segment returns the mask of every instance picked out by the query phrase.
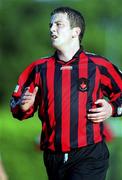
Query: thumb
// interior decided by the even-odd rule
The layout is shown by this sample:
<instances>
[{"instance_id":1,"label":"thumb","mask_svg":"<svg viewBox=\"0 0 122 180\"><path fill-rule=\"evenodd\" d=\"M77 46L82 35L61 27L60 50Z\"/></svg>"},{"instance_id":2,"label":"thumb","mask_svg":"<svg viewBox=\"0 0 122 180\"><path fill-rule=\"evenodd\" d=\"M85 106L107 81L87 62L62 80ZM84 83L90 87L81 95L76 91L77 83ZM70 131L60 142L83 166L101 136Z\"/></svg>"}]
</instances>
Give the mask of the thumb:
<instances>
[{"instance_id":1,"label":"thumb","mask_svg":"<svg viewBox=\"0 0 122 180\"><path fill-rule=\"evenodd\" d=\"M101 107L104 102L104 99L98 99L95 103L97 106L99 104Z\"/></svg>"},{"instance_id":2,"label":"thumb","mask_svg":"<svg viewBox=\"0 0 122 180\"><path fill-rule=\"evenodd\" d=\"M35 95L35 97L38 91L38 87L37 86L34 88L33 95Z\"/></svg>"}]
</instances>

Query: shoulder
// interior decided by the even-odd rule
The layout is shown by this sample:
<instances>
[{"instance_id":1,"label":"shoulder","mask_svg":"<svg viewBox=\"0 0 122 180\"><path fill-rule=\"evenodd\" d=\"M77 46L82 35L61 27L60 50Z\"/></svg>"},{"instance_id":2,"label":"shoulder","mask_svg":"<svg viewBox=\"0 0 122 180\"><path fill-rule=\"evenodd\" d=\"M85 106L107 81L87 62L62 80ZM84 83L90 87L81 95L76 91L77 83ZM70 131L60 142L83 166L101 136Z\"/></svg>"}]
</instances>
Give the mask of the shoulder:
<instances>
[{"instance_id":1,"label":"shoulder","mask_svg":"<svg viewBox=\"0 0 122 180\"><path fill-rule=\"evenodd\" d=\"M51 61L54 61L54 56L45 56L47 57L43 57L39 59L38 59L33 62L32 63L33 66L42 65Z\"/></svg>"},{"instance_id":2,"label":"shoulder","mask_svg":"<svg viewBox=\"0 0 122 180\"><path fill-rule=\"evenodd\" d=\"M32 73L38 72L39 69L41 65L45 64L51 61L55 61L54 60L53 56L48 56L50 57L43 57L34 61L30 64L26 66L24 70L23 70L21 74L25 74L24 75Z\"/></svg>"},{"instance_id":3,"label":"shoulder","mask_svg":"<svg viewBox=\"0 0 122 180\"><path fill-rule=\"evenodd\" d=\"M112 65L112 62L105 57L94 53L86 52L85 50L85 53L92 62L99 66L103 66L107 67Z\"/></svg>"},{"instance_id":4,"label":"shoulder","mask_svg":"<svg viewBox=\"0 0 122 180\"><path fill-rule=\"evenodd\" d=\"M95 65L96 63L96 65L100 70L101 72L105 72L105 71L110 73L110 74L114 72L116 72L121 76L122 76L122 72L120 71L118 67L105 57L100 55L95 54L93 53L85 52L89 60L93 62Z\"/></svg>"},{"instance_id":5,"label":"shoulder","mask_svg":"<svg viewBox=\"0 0 122 180\"><path fill-rule=\"evenodd\" d=\"M52 56L46 56L48 57L43 57L34 61L25 68L27 69L31 69L29 70L34 69L38 67L51 61L54 61L54 57Z\"/></svg>"}]
</instances>

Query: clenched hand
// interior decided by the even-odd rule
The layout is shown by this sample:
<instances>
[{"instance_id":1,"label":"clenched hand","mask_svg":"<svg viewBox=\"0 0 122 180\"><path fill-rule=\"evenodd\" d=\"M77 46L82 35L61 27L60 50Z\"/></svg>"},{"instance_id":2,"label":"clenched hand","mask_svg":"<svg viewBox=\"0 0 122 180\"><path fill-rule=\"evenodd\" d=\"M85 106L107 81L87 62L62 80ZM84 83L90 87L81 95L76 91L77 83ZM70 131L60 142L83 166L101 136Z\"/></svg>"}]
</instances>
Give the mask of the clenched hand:
<instances>
[{"instance_id":1,"label":"clenched hand","mask_svg":"<svg viewBox=\"0 0 122 180\"><path fill-rule=\"evenodd\" d=\"M30 107L33 106L35 99L38 89L38 87L35 87L34 91L32 93L30 92L29 91L30 88L28 87L26 88L25 89L25 90L21 97L20 102L20 106L22 110L22 111L26 111L29 110Z\"/></svg>"},{"instance_id":2,"label":"clenched hand","mask_svg":"<svg viewBox=\"0 0 122 180\"><path fill-rule=\"evenodd\" d=\"M100 107L89 109L88 118L90 120L96 123L102 122L103 121L109 118L112 114L112 106L104 99L100 99L95 102L96 105L100 105Z\"/></svg>"}]
</instances>

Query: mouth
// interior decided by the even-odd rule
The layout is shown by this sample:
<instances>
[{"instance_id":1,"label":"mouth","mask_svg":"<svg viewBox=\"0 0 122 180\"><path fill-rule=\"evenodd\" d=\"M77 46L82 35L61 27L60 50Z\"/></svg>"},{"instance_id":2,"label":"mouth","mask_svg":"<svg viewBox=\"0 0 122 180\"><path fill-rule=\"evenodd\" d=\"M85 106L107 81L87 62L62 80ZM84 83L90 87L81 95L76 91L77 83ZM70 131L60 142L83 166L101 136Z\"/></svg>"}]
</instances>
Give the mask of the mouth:
<instances>
[{"instance_id":1,"label":"mouth","mask_svg":"<svg viewBox=\"0 0 122 180\"><path fill-rule=\"evenodd\" d=\"M54 40L58 38L57 36L52 34L51 37L52 40Z\"/></svg>"}]
</instances>

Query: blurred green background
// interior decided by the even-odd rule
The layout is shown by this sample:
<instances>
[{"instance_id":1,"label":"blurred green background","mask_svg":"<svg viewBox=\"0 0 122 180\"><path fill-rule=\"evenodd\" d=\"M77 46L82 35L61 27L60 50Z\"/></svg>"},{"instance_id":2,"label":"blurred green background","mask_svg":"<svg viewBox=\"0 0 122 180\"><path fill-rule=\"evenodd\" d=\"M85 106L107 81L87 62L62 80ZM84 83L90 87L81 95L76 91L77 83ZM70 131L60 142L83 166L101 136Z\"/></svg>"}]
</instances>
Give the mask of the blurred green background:
<instances>
[{"instance_id":1,"label":"blurred green background","mask_svg":"<svg viewBox=\"0 0 122 180\"><path fill-rule=\"evenodd\" d=\"M121 0L68 0L0 0L0 22L1 26L0 31L0 149L2 160L9 178L11 180L46 180L47 178L44 165L43 164L42 152L39 152L35 144L35 139L41 131L41 124L37 116L26 121L20 122L14 119L13 118L10 112L9 107L10 96L14 89L19 75L31 62L45 56L51 55L54 51L51 47L49 35L49 30L50 12L55 8L61 6L69 6L77 9L84 15L86 22L86 32L82 43L86 51L96 53L106 57L119 67L122 71L122 49L121 51L122 43L122 34L121 30L122 26L122 19ZM107 180L118 180L122 179L122 153L122 119L112 119L108 121L115 134L116 138L112 142L108 144L111 153L110 168L108 173Z\"/></svg>"}]
</instances>

